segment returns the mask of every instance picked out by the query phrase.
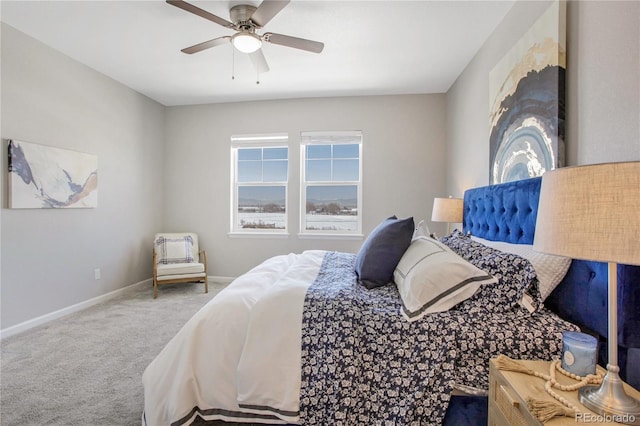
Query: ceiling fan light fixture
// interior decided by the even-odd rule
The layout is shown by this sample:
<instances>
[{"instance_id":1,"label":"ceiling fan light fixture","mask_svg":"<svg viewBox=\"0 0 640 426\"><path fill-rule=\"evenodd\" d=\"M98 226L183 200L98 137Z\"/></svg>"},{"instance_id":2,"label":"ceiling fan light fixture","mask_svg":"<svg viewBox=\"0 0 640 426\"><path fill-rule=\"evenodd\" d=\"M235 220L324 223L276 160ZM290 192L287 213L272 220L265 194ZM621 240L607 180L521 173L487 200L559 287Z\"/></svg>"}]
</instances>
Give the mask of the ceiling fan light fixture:
<instances>
[{"instance_id":1,"label":"ceiling fan light fixture","mask_svg":"<svg viewBox=\"0 0 640 426\"><path fill-rule=\"evenodd\" d=\"M252 53L261 48L262 42L259 36L251 32L241 31L232 36L231 40L235 48L244 53Z\"/></svg>"}]
</instances>

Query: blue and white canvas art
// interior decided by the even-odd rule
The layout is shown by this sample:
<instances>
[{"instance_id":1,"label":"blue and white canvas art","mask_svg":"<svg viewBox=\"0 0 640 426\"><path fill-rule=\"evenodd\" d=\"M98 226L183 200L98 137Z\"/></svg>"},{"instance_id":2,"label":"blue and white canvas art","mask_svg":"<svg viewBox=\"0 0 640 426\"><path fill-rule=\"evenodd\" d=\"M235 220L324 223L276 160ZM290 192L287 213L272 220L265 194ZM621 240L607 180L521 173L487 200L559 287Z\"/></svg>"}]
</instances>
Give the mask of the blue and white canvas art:
<instances>
[{"instance_id":1,"label":"blue and white canvas art","mask_svg":"<svg viewBox=\"0 0 640 426\"><path fill-rule=\"evenodd\" d=\"M489 84L490 98L490 183L495 184L541 176L545 171L565 166L565 99L566 39L565 23L566 19L566 2L556 0L491 71Z\"/></svg>"},{"instance_id":2,"label":"blue and white canvas art","mask_svg":"<svg viewBox=\"0 0 640 426\"><path fill-rule=\"evenodd\" d=\"M17 209L22 208L97 208L97 191L98 187L97 170L98 165L97 156L70 150L14 140L10 140L8 144L8 200L9 208Z\"/></svg>"}]
</instances>

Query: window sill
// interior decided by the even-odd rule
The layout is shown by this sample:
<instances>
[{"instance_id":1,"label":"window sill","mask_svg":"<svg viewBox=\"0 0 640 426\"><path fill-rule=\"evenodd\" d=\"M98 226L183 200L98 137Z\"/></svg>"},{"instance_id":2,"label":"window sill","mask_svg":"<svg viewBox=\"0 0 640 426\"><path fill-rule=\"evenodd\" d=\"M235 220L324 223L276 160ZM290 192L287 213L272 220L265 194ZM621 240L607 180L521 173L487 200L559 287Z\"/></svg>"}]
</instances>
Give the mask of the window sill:
<instances>
[{"instance_id":1,"label":"window sill","mask_svg":"<svg viewBox=\"0 0 640 426\"><path fill-rule=\"evenodd\" d=\"M299 239L329 239L352 240L362 240L365 236L362 234L345 234L333 233L329 234L325 233L299 233L298 236Z\"/></svg>"},{"instance_id":2,"label":"window sill","mask_svg":"<svg viewBox=\"0 0 640 426\"><path fill-rule=\"evenodd\" d=\"M289 238L290 233L284 232L280 233L272 232L274 233L262 232L229 232L227 235L231 238L269 238L284 239Z\"/></svg>"}]
</instances>

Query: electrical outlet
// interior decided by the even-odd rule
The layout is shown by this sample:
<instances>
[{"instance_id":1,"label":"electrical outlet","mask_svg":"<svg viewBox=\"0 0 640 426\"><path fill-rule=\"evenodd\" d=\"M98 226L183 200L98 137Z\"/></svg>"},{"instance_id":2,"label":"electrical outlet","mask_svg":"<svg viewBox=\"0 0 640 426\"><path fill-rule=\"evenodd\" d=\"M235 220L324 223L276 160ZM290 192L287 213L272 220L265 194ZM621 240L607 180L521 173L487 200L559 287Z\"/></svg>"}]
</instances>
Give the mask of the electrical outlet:
<instances>
[{"instance_id":1,"label":"electrical outlet","mask_svg":"<svg viewBox=\"0 0 640 426\"><path fill-rule=\"evenodd\" d=\"M98 268L97 267L94 271L94 276L95 280L99 280L101 277L101 270Z\"/></svg>"}]
</instances>

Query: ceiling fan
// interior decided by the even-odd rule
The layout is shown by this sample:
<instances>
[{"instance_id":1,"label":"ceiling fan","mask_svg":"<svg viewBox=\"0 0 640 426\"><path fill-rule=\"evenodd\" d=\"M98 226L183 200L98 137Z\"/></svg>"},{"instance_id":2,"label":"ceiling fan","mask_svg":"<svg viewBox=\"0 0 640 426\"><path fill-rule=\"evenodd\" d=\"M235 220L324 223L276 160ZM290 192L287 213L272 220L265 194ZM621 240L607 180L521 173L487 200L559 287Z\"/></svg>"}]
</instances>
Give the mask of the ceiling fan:
<instances>
[{"instance_id":1,"label":"ceiling fan","mask_svg":"<svg viewBox=\"0 0 640 426\"><path fill-rule=\"evenodd\" d=\"M230 12L231 22L182 0L165 0L170 4L227 28L233 29L237 32L230 36L224 36L216 38L182 49L183 53L192 54L229 42L238 50L249 55L258 72L267 72L269 68L261 48L263 42L290 47L316 53L321 53L325 45L320 42L279 34L268 32L261 35L255 32L263 27L291 1L289 0L263 0L259 7L241 4L231 7Z\"/></svg>"}]
</instances>

